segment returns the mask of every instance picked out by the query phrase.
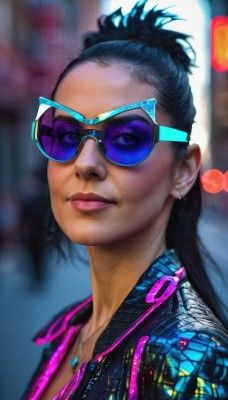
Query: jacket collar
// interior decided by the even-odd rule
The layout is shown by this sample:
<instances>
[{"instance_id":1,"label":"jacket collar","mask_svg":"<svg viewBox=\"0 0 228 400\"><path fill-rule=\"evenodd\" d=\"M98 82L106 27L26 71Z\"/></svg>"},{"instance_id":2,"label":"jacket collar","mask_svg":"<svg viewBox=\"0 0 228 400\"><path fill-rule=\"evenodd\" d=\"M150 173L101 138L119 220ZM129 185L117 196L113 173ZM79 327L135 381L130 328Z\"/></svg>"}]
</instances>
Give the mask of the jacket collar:
<instances>
[{"instance_id":1,"label":"jacket collar","mask_svg":"<svg viewBox=\"0 0 228 400\"><path fill-rule=\"evenodd\" d=\"M117 310L106 328L97 340L94 352L94 356L104 351L108 348L123 335L128 330L134 325L141 315L145 314L151 307L151 304L146 302L146 297L151 288L161 278L165 276L173 276L181 267L180 262L174 250L168 250L150 265L149 267L142 275L135 286L131 291Z\"/></svg>"},{"instance_id":2,"label":"jacket collar","mask_svg":"<svg viewBox=\"0 0 228 400\"><path fill-rule=\"evenodd\" d=\"M118 342L129 330L133 329L138 319L149 311L152 305L145 300L148 293L158 280L167 276L174 276L177 271L181 268L180 262L174 250L168 250L152 263L139 279L137 283L117 310L106 328L100 336L96 343L93 356L103 353L107 349L112 347L113 343ZM92 312L92 297L90 297L83 302L68 309L41 330L34 339L35 343L39 344L43 344L60 338L63 333L72 326L77 326L86 322L89 318Z\"/></svg>"}]
</instances>

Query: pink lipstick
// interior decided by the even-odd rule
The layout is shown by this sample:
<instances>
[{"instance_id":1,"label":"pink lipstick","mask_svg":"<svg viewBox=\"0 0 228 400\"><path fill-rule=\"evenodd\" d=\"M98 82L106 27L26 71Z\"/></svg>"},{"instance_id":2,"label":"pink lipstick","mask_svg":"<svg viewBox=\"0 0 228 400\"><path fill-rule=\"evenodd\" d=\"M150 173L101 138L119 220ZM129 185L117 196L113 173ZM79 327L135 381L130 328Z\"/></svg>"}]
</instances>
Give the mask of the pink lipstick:
<instances>
[{"instance_id":1,"label":"pink lipstick","mask_svg":"<svg viewBox=\"0 0 228 400\"><path fill-rule=\"evenodd\" d=\"M70 201L72 205L72 207L78 211L85 212L92 212L102 210L111 206L115 203L114 201L101 196L95 193L78 193L70 197Z\"/></svg>"}]
</instances>

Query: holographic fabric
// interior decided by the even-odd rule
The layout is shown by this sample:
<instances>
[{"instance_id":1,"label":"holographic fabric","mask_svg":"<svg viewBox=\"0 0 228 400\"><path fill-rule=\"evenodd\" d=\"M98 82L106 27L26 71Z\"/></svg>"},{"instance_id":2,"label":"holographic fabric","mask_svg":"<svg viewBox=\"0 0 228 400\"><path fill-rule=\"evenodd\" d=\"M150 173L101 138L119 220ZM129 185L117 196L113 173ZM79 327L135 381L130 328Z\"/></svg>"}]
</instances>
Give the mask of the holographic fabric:
<instances>
[{"instance_id":1,"label":"holographic fabric","mask_svg":"<svg viewBox=\"0 0 228 400\"><path fill-rule=\"evenodd\" d=\"M186 400L228 399L228 333L196 293L187 279L176 255L173 250L169 250L156 260L141 277L136 285L123 302L104 331L96 342L92 360L84 364L55 398L57 400L163 400L169 399ZM50 343L23 400L39 400L45 387L40 389L39 382L44 382L43 377L48 376L50 364L54 375L71 345L70 333L76 337L79 327L88 320L92 311L92 299L90 298L78 305L74 305L61 313L34 338L36 343ZM51 341L53 333L55 339Z\"/></svg>"}]
</instances>

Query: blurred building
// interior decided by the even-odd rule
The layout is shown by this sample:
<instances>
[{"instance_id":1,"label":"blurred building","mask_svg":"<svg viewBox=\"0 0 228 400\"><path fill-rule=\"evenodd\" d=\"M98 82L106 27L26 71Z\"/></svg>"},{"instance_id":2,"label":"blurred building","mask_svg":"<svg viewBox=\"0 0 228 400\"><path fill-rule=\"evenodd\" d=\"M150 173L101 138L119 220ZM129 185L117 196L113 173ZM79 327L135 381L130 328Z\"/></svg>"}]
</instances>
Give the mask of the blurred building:
<instances>
[{"instance_id":1,"label":"blurred building","mask_svg":"<svg viewBox=\"0 0 228 400\"><path fill-rule=\"evenodd\" d=\"M30 142L29 137L31 122L34 117L38 95L49 96L52 88L60 71L70 58L74 56L80 46L79 36L87 30L95 28L96 18L102 12L110 11L110 4L119 6L121 1L105 0L0 0L0 183L1 191L11 192L16 182L31 168L36 168L43 162ZM212 166L224 172L227 171L227 148L228 144L227 123L227 104L228 93L227 72L219 72L211 68L211 107L212 111L211 132ZM212 19L217 16L227 16L228 0L204 0L210 5ZM227 36L224 32L223 48L227 55ZM170 0L170 5L175 4ZM210 36L209 30L206 35Z\"/></svg>"},{"instance_id":2,"label":"blurred building","mask_svg":"<svg viewBox=\"0 0 228 400\"><path fill-rule=\"evenodd\" d=\"M28 253L31 260L30 271L37 283L43 280L42 266L44 226L47 222L47 212L49 205L46 175L46 160L39 153L30 138L31 124L36 114L39 96L49 97L60 72L64 67L77 53L80 46L80 36L85 30L95 28L96 20L100 10L100 2L96 0L91 1L85 0L0 0L0 253L5 250L19 260L17 255L21 248Z\"/></svg>"},{"instance_id":3,"label":"blurred building","mask_svg":"<svg viewBox=\"0 0 228 400\"><path fill-rule=\"evenodd\" d=\"M44 181L46 162L36 149L30 138L31 123L36 113L38 95L49 97L52 89L59 73L69 60L76 55L80 45L80 35L86 31L96 27L96 20L100 13L110 12L110 7L120 7L121 1L115 0L0 0L0 198L13 194L25 177L29 182L28 175L40 173ZM228 136L228 119L227 115L228 97L228 70L217 70L211 66L211 88L206 88L204 96L209 98L208 103L211 111L206 114L211 116L211 123L205 123L205 129L210 131L208 146L211 150L212 158L211 164L205 167L219 168L222 172L227 172ZM210 6L211 18L228 15L228 0L205 0L198 3ZM216 49L221 43L221 50L215 54L222 54L227 63L228 54L227 24L223 29L223 35L217 35ZM213 202L224 211L228 212L227 192L223 192L212 196ZM208 46L212 46L209 40L210 34L209 30L210 25L208 20L207 28ZM174 1L170 0L170 4L174 5ZM162 1L158 0L159 6Z\"/></svg>"},{"instance_id":4,"label":"blurred building","mask_svg":"<svg viewBox=\"0 0 228 400\"><path fill-rule=\"evenodd\" d=\"M61 69L76 53L79 46L79 35L85 29L94 27L95 21L94 16L99 14L99 0L90 1L74 0L0 0L0 182L1 192L11 192L15 184L24 174L28 172L28 168L36 168L36 163L42 162L33 157L33 152L29 137L31 122L34 117L38 96L50 96L50 92Z\"/></svg>"},{"instance_id":5,"label":"blurred building","mask_svg":"<svg viewBox=\"0 0 228 400\"><path fill-rule=\"evenodd\" d=\"M223 170L228 167L228 1L222 0L211 0L211 11L212 21L216 19L212 34L214 38L212 45L213 45L214 49L212 47L212 68L211 81L212 103L212 147L213 161L219 169Z\"/></svg>"},{"instance_id":6,"label":"blurred building","mask_svg":"<svg viewBox=\"0 0 228 400\"><path fill-rule=\"evenodd\" d=\"M20 397L40 356L40 349L28 344L33 335L51 315L64 306L83 297L91 291L86 279L88 274L84 269L77 271L74 259L70 268L66 268L65 261L58 267L56 258L46 259L45 266L50 274L47 287L36 292L33 286L30 292L26 286L27 273L24 272L26 260L19 258L15 244L10 245L19 235L23 237L38 262L40 255L33 248L33 244L38 242L39 231L32 229L37 227L41 219L44 197L46 160L39 153L30 139L31 123L36 113L38 96L49 96L59 72L76 53L80 45L80 35L87 30L94 29L96 24L96 17L103 13L109 12L110 4L115 8L120 6L120 0L0 0L0 265L0 269L7 271L8 280L1 274L1 312L2 322L0 334L2 349L2 379L0 387L0 399L14 400ZM211 121L207 125L210 131L211 167L220 169L223 173L228 170L228 72L211 67L211 90L205 91L210 109ZM215 214L211 230L210 224L203 224L202 235L209 248L213 249L216 259L225 271L227 254L227 222L223 215L219 220ZM228 15L228 0L205 0L210 8L210 18ZM215 195L209 195L212 203L228 214L227 192L223 191ZM219 54L228 63L228 35L226 26L218 39L221 46ZM1 258L1 236L3 231L9 245L9 258ZM219 275L217 271L213 278L222 294L224 282L217 281ZM204 32L210 46L210 29L209 20ZM21 203L23 205L25 224L21 225ZM16 259L17 269L10 266L11 258ZM154 4L162 5L163 0L154 0ZM181 1L186 7L191 1ZM174 5L178 0L170 0L170 4ZM122 5L126 4L129 0L122 0ZM210 59L206 60L210 66Z\"/></svg>"},{"instance_id":7,"label":"blurred building","mask_svg":"<svg viewBox=\"0 0 228 400\"><path fill-rule=\"evenodd\" d=\"M211 116L211 138L212 160L212 167L217 169L224 173L228 171L228 0L211 0L211 16L212 20L211 31L211 108L212 111ZM216 195L216 204L221 211L228 214L228 192L227 191L222 191Z\"/></svg>"}]
</instances>

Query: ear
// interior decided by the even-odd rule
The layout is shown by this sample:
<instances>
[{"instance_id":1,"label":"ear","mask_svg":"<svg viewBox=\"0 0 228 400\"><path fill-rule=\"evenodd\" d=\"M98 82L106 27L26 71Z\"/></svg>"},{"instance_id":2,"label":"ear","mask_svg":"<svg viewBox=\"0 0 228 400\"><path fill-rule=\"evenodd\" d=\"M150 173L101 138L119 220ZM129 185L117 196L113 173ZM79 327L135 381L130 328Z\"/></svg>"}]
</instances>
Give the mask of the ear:
<instances>
[{"instance_id":1,"label":"ear","mask_svg":"<svg viewBox=\"0 0 228 400\"><path fill-rule=\"evenodd\" d=\"M173 187L171 191L171 195L176 199L180 199L185 196L189 191L193 185L195 181L199 171L201 163L201 152L199 147L197 144L193 144L188 147L187 153L183 160L178 161L175 171L174 176Z\"/></svg>"}]
</instances>

